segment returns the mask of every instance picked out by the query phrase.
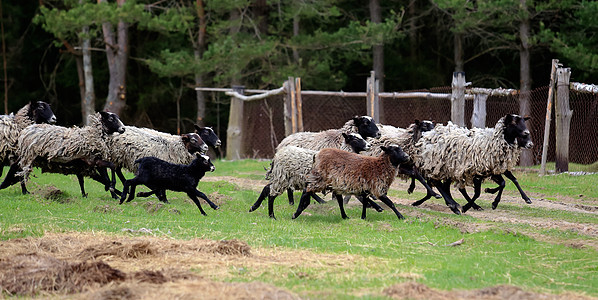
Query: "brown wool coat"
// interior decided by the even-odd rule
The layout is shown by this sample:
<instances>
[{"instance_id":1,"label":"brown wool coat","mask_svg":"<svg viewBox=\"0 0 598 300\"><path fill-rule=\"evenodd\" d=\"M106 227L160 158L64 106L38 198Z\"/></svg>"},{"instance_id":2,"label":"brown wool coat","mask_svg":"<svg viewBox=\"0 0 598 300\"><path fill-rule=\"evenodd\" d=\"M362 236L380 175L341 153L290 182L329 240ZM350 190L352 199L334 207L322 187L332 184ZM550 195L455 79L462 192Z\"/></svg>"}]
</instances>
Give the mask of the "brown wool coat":
<instances>
[{"instance_id":1,"label":"brown wool coat","mask_svg":"<svg viewBox=\"0 0 598 300\"><path fill-rule=\"evenodd\" d=\"M346 195L350 194L357 195L364 193L364 192L379 197L386 194L395 177L397 172L397 168L391 164L389 156L385 153L378 157L371 157L347 152L342 150L327 148L320 151L315 157L314 167L309 175L307 190L309 192L322 192L327 190L331 190L336 193Z\"/></svg>"}]
</instances>

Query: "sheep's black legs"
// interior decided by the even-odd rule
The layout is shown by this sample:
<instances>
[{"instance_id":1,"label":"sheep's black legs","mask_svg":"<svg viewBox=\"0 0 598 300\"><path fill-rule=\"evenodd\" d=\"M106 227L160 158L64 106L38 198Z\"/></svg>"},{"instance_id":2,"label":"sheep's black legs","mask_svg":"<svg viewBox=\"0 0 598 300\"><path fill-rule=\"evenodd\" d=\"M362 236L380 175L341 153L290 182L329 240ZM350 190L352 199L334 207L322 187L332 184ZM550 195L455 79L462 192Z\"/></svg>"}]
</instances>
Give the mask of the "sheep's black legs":
<instances>
[{"instance_id":1,"label":"sheep's black legs","mask_svg":"<svg viewBox=\"0 0 598 300\"><path fill-rule=\"evenodd\" d=\"M404 219L404 217L396 208L393 202L385 195L381 195L379 198L382 202L391 208L398 218L399 219Z\"/></svg>"},{"instance_id":2,"label":"sheep's black legs","mask_svg":"<svg viewBox=\"0 0 598 300\"><path fill-rule=\"evenodd\" d=\"M492 204L492 209L496 209L497 206L501 199L502 193L504 189L505 185L505 182L501 175L494 175L490 178L494 181L499 185L497 188L491 189L486 189L485 191L487 192L494 193L498 192L496 197Z\"/></svg>"},{"instance_id":3,"label":"sheep's black legs","mask_svg":"<svg viewBox=\"0 0 598 300\"><path fill-rule=\"evenodd\" d=\"M475 204L475 200L480 196L481 185L483 180L484 179L478 176L473 177L474 193L473 198L469 198L469 197L465 189L466 188L459 189L459 190L464 197L468 203L463 206L462 208L462 212L464 213L471 208L472 208L479 211L483 210L479 205Z\"/></svg>"},{"instance_id":4,"label":"sheep's black legs","mask_svg":"<svg viewBox=\"0 0 598 300\"><path fill-rule=\"evenodd\" d=\"M290 205L294 205L294 200L293 191L294 193L293 189L289 188L288 187L287 192L289 203Z\"/></svg>"},{"instance_id":5,"label":"sheep's black legs","mask_svg":"<svg viewBox=\"0 0 598 300\"><path fill-rule=\"evenodd\" d=\"M348 219L348 217L345 212L344 207L343 197L341 195L334 193L333 194L333 195L336 199L339 205L340 210L341 214L341 217L344 219Z\"/></svg>"},{"instance_id":6,"label":"sheep's black legs","mask_svg":"<svg viewBox=\"0 0 598 300\"><path fill-rule=\"evenodd\" d=\"M268 196L268 209L269 217L276 220L274 213L273 207L276 196Z\"/></svg>"},{"instance_id":7,"label":"sheep's black legs","mask_svg":"<svg viewBox=\"0 0 598 300\"><path fill-rule=\"evenodd\" d=\"M414 191L415 187L415 179L412 175L410 182L410 184L407 190L408 194L410 194Z\"/></svg>"},{"instance_id":8,"label":"sheep's black legs","mask_svg":"<svg viewBox=\"0 0 598 300\"><path fill-rule=\"evenodd\" d=\"M193 201L199 209L201 214L205 216L206 215L207 215L203 209L202 208L200 202L195 194L195 191L191 191L187 192L187 194Z\"/></svg>"},{"instance_id":9,"label":"sheep's black legs","mask_svg":"<svg viewBox=\"0 0 598 300\"><path fill-rule=\"evenodd\" d=\"M421 180L422 184L426 187L427 193L427 195L423 198L419 200L412 203L411 205L414 206L418 206L422 204L429 199L433 197L437 198L441 198L442 196L434 192L431 187L433 185L429 179L426 183L422 176Z\"/></svg>"},{"instance_id":10,"label":"sheep's black legs","mask_svg":"<svg viewBox=\"0 0 598 300\"><path fill-rule=\"evenodd\" d=\"M256 202L250 207L249 212L251 212L257 210L261 205L261 204L265 198L269 195L270 191L270 184L267 184L262 190Z\"/></svg>"},{"instance_id":11,"label":"sheep's black legs","mask_svg":"<svg viewBox=\"0 0 598 300\"><path fill-rule=\"evenodd\" d=\"M443 183L439 180L431 180L431 181L438 189L441 194L445 200L446 205L453 211L453 213L460 215L461 214L460 209L459 211L460 206L452 197L450 193L450 187L451 181L447 180L446 179Z\"/></svg>"},{"instance_id":12,"label":"sheep's black legs","mask_svg":"<svg viewBox=\"0 0 598 300\"><path fill-rule=\"evenodd\" d=\"M361 219L365 220L366 218L366 213L367 205L368 201L372 201L367 197L367 194L363 194L360 196L356 196L357 199L362 202L362 212ZM372 202L373 204L373 201Z\"/></svg>"},{"instance_id":13,"label":"sheep's black legs","mask_svg":"<svg viewBox=\"0 0 598 300\"><path fill-rule=\"evenodd\" d=\"M21 170L20 169L17 163L13 163L15 164L11 164L8 172L4 180L0 185L0 190L11 186L17 183L21 182L21 186L23 194L27 194L28 192L23 182L22 181L22 177L20 176L16 176L16 173Z\"/></svg>"},{"instance_id":14,"label":"sheep's black legs","mask_svg":"<svg viewBox=\"0 0 598 300\"><path fill-rule=\"evenodd\" d=\"M531 204L532 202L531 200L525 193L522 189L517 180L515 176L508 170L504 172L504 175L514 183L520 193L520 194L522 198L527 204Z\"/></svg>"},{"instance_id":15,"label":"sheep's black legs","mask_svg":"<svg viewBox=\"0 0 598 300\"><path fill-rule=\"evenodd\" d=\"M325 204L327 202L325 201L320 197L314 193L311 193L311 197L319 203L321 204Z\"/></svg>"},{"instance_id":16,"label":"sheep's black legs","mask_svg":"<svg viewBox=\"0 0 598 300\"><path fill-rule=\"evenodd\" d=\"M292 216L292 219L296 219L302 212L304 210L309 206L310 202L310 197L314 197L315 193L307 192L304 190L301 196L299 204L296 211Z\"/></svg>"},{"instance_id":17,"label":"sheep's black legs","mask_svg":"<svg viewBox=\"0 0 598 300\"><path fill-rule=\"evenodd\" d=\"M82 197L86 198L87 197L87 193L85 192L84 183L84 179L83 175L80 174L76 174L82 195Z\"/></svg>"},{"instance_id":18,"label":"sheep's black legs","mask_svg":"<svg viewBox=\"0 0 598 300\"><path fill-rule=\"evenodd\" d=\"M214 203L210 200L209 199L205 194L198 190L195 190L196 195L205 200L211 208L215 210L219 209L219 206ZM164 194L165 196L165 191Z\"/></svg>"}]
</instances>

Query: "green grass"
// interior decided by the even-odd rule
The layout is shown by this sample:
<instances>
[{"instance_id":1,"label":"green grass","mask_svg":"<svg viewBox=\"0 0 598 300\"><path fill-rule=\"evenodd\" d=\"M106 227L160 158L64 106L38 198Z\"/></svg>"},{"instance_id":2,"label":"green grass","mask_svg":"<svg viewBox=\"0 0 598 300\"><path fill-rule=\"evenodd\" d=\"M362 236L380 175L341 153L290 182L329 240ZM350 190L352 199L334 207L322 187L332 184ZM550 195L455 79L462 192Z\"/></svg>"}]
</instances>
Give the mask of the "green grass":
<instances>
[{"instance_id":1,"label":"green grass","mask_svg":"<svg viewBox=\"0 0 598 300\"><path fill-rule=\"evenodd\" d=\"M312 215L304 215L293 221L290 217L297 206L289 206L286 197L279 197L275 204L276 220L268 219L266 202L258 211L247 213L248 209L258 196L258 192L243 189L228 181L200 182L199 189L208 195L217 193L224 196L220 201L221 209L215 211L203 204L208 216L202 216L184 194L167 192L171 204L154 213L148 212L146 205L149 200L136 198L133 202L119 206L99 184L86 180L89 198L82 198L74 176L35 173L28 186L31 191L45 190L51 184L65 193L56 200L47 200L38 193L22 196L17 185L0 192L0 240L31 236L42 236L44 232L95 231L123 234L123 229L150 228L158 235L181 239L201 238L212 239L241 239L256 247L278 247L309 250L318 253L359 255L380 263L353 266L348 270L327 269L319 266L288 270L274 266L256 278L239 271L232 277L233 281L263 281L287 288L302 296L321 298L323 290L326 298L357 298L358 291L366 291L364 297L379 297L379 291L393 284L409 280L403 274L417 274L417 281L439 289L472 289L504 284L516 285L525 289L555 293L571 291L598 296L598 252L591 247L579 249L537 240L520 232L540 233L556 239L594 239L562 230L535 228L527 225L509 224L474 233L464 233L451 223L458 222L474 225L490 223L470 217L399 206L399 210L408 218L401 222L388 210L382 213L369 211L367 220L360 220L361 207L347 207L348 220L341 220L336 203L331 202L323 205L312 204L308 209ZM563 196L576 197L593 201L598 200L594 186L598 181L596 175L577 177L566 175L539 177L534 174L516 173L525 190L545 194L547 199ZM263 168L269 166L269 161L244 160L239 162L215 161L216 171L206 176L230 176L249 179L263 179ZM598 223L594 215L550 211L532 206L521 207L501 203L500 209L507 210L514 215L535 216L584 223ZM391 195L414 199L420 195L407 195L402 191L392 191ZM458 247L443 246L461 239L466 241ZM517 193L512 184L507 184L508 193ZM416 212L423 213L423 217L413 217ZM295 276L299 272L309 276ZM488 208L489 202L481 202Z\"/></svg>"}]
</instances>

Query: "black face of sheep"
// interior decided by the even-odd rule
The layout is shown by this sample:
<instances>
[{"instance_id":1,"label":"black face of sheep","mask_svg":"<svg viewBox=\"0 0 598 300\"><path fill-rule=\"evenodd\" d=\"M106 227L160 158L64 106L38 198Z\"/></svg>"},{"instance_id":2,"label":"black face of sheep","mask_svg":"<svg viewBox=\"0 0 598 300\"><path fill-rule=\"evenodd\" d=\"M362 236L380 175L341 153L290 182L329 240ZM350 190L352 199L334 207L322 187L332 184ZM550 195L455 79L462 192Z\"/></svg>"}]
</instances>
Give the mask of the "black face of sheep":
<instances>
[{"instance_id":1,"label":"black face of sheep","mask_svg":"<svg viewBox=\"0 0 598 300\"><path fill-rule=\"evenodd\" d=\"M29 109L28 116L37 124L46 123L53 124L56 122L56 118L49 104L45 102L41 101L31 101L29 104Z\"/></svg>"},{"instance_id":2,"label":"black face of sheep","mask_svg":"<svg viewBox=\"0 0 598 300\"><path fill-rule=\"evenodd\" d=\"M117 132L120 133L124 133L125 129L124 125L116 114L109 112L100 112L101 118L101 122L105 133L110 134Z\"/></svg>"},{"instance_id":3,"label":"black face of sheep","mask_svg":"<svg viewBox=\"0 0 598 300\"><path fill-rule=\"evenodd\" d=\"M400 146L396 145L390 145L392 146L384 147L386 146L381 146L381 148L385 153L389 155L391 163L396 167L400 164L405 163L409 160L409 156L404 152Z\"/></svg>"},{"instance_id":4,"label":"black face of sheep","mask_svg":"<svg viewBox=\"0 0 598 300\"><path fill-rule=\"evenodd\" d=\"M183 143L188 151L193 154L198 152L200 153L204 153L208 150L208 146L198 134L194 133L190 133L188 134L183 134L181 135Z\"/></svg>"},{"instance_id":5,"label":"black face of sheep","mask_svg":"<svg viewBox=\"0 0 598 300\"><path fill-rule=\"evenodd\" d=\"M422 121L420 121L416 119L414 123L415 125L413 131L413 139L414 141L418 141L421 137L423 132L425 132L433 130L435 126L434 122L426 120Z\"/></svg>"},{"instance_id":6,"label":"black face of sheep","mask_svg":"<svg viewBox=\"0 0 598 300\"><path fill-rule=\"evenodd\" d=\"M381 136L379 129L372 118L368 116L356 116L352 118L355 124L355 125L358 129L358 133L364 138L370 137L377 138Z\"/></svg>"},{"instance_id":7,"label":"black face of sheep","mask_svg":"<svg viewBox=\"0 0 598 300\"><path fill-rule=\"evenodd\" d=\"M522 117L518 115L514 114L510 114L505 116L504 121L504 127L505 125L504 134L505 140L510 144L515 144L519 147L528 149L533 147L533 143L531 139L530 132L527 127L525 123L531 117Z\"/></svg>"},{"instance_id":8,"label":"black face of sheep","mask_svg":"<svg viewBox=\"0 0 598 300\"><path fill-rule=\"evenodd\" d=\"M354 133L346 134L347 133L342 133L343 136L345 140L345 143L351 146L355 153L360 153L361 151L365 151L371 149L371 145L358 134Z\"/></svg>"},{"instance_id":9,"label":"black face of sheep","mask_svg":"<svg viewBox=\"0 0 598 300\"><path fill-rule=\"evenodd\" d=\"M215 133L211 127L201 127L197 125L194 125L196 132L207 145L211 147L216 148L220 147L222 143L218 136Z\"/></svg>"}]
</instances>

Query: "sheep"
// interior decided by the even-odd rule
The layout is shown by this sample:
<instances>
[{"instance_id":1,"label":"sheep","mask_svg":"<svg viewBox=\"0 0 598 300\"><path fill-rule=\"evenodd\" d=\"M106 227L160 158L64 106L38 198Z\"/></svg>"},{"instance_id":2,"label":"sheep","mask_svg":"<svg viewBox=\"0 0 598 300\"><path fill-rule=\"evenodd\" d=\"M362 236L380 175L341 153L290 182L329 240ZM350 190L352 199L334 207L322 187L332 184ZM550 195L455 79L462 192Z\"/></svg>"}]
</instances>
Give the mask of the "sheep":
<instances>
[{"instance_id":1,"label":"sheep","mask_svg":"<svg viewBox=\"0 0 598 300\"><path fill-rule=\"evenodd\" d=\"M394 180L399 166L409 160L409 156L398 145L380 146L384 152L381 156L373 157L356 154L341 150L328 148L320 150L315 156L314 165L307 179L307 186L296 211L292 217L296 219L309 204L309 194L331 190L339 203L342 219L348 218L344 210L342 197L340 195L346 194L359 195L365 199L368 195L374 195L393 210L399 219L405 218L397 210L393 203L386 195L390 186ZM361 218L366 219L366 201L364 201Z\"/></svg>"},{"instance_id":2,"label":"sheep","mask_svg":"<svg viewBox=\"0 0 598 300\"><path fill-rule=\"evenodd\" d=\"M314 157L318 151L291 146L287 146L279 149L272 160L271 167L267 174L266 178L269 179L269 183L264 187L257 200L251 207L249 213L259 208L263 200L268 196L268 204L269 216L274 219L273 204L275 198L280 195L286 190L304 190L306 186L306 178L313 166ZM348 134L342 133L345 143L350 146L354 152L359 153L360 151L369 149L369 145L359 134L353 133Z\"/></svg>"},{"instance_id":3,"label":"sheep","mask_svg":"<svg viewBox=\"0 0 598 300\"><path fill-rule=\"evenodd\" d=\"M336 148L352 152L352 149L349 145L345 143L344 138L341 133L358 133L362 138L375 137L380 137L380 133L378 128L372 118L368 116L355 116L350 120L349 120L339 129L333 129L317 132L300 132L292 134L284 138L278 146L276 150L280 149L287 146L293 146L318 151L324 148ZM294 205L293 193L292 189L288 189L287 193L290 205ZM319 200L319 196L315 199Z\"/></svg>"},{"instance_id":4,"label":"sheep","mask_svg":"<svg viewBox=\"0 0 598 300\"><path fill-rule=\"evenodd\" d=\"M218 206L209 200L207 196L196 188L200 179L205 175L206 171L214 172L215 168L207 155L198 155L189 165L175 164L153 157L145 157L134 161L138 166L135 178L125 181L121 197L120 204L122 204L131 189L127 203L134 198L136 186L142 184L155 191L161 191L170 190L184 192L191 198L199 209L202 215L207 215L202 208L197 196L203 199L215 210L219 208ZM156 192L159 197L165 196L162 192Z\"/></svg>"},{"instance_id":5,"label":"sheep","mask_svg":"<svg viewBox=\"0 0 598 300\"><path fill-rule=\"evenodd\" d=\"M205 153L208 147L197 133L191 133L179 135L173 135L146 128L141 128L133 126L125 126L125 133L118 136L114 136L109 142L110 154L109 153L110 160L116 167L116 173L123 184L126 180L120 169L124 168L132 172L136 172L137 167L135 160L145 157L155 157L176 164L188 164L195 159L195 152ZM141 194L145 197L155 193L155 191ZM164 202L168 203L166 198L163 197Z\"/></svg>"},{"instance_id":6,"label":"sheep","mask_svg":"<svg viewBox=\"0 0 598 300\"><path fill-rule=\"evenodd\" d=\"M415 161L419 169L439 190L448 205L454 213L460 214L459 207L450 194L450 186L452 181L463 194L466 185L474 185L474 181L478 181L480 177L485 177L502 174L511 169L517 164L522 147L526 148L533 146L528 129L524 123L528 119L515 114L508 114L500 119L493 128L478 129L478 128L470 129L459 127L450 123L445 126L437 126L434 130L425 133L416 145ZM499 192L493 204L494 209L498 203L501 196ZM412 204L416 206L424 202L419 201ZM470 204L470 199L466 197Z\"/></svg>"},{"instance_id":7,"label":"sheep","mask_svg":"<svg viewBox=\"0 0 598 300\"><path fill-rule=\"evenodd\" d=\"M45 123L53 124L56 122L56 118L49 104L45 102L32 100L20 109L16 114L4 115L0 115L0 162L2 165L10 165L16 161L16 157L14 157L16 150L18 137L21 131L29 125ZM3 168L0 168L0 176L3 172Z\"/></svg>"},{"instance_id":8,"label":"sheep","mask_svg":"<svg viewBox=\"0 0 598 300\"><path fill-rule=\"evenodd\" d=\"M104 163L108 166L113 166L107 162L109 150L108 152L107 141L113 133L124 133L124 126L116 114L108 112L100 112L90 116L88 120L90 125L79 128L75 127L69 128L46 124L36 124L26 127L19 136L17 146L18 166L22 171L15 175L20 176L23 187L34 165L41 160L45 163L56 164L75 164L80 160L84 161L93 166L97 166ZM85 197L84 190L82 186L82 192Z\"/></svg>"},{"instance_id":9,"label":"sheep","mask_svg":"<svg viewBox=\"0 0 598 300\"><path fill-rule=\"evenodd\" d=\"M207 146L212 147L215 151L223 144L219 138L215 133L211 127L202 127L194 124L195 132L199 135L200 139L194 139L188 138L183 137L182 141L185 146L190 153L198 152L202 153L205 152L203 146L197 145L203 141ZM156 192L151 191L149 192L138 192L136 196L139 197L148 197ZM166 204L168 202L165 196L161 198L164 199ZM146 132L151 132L151 129L147 129ZM161 134L170 135L165 133Z\"/></svg>"},{"instance_id":10,"label":"sheep","mask_svg":"<svg viewBox=\"0 0 598 300\"><path fill-rule=\"evenodd\" d=\"M283 139L277 147L277 150L287 146L294 146L318 151L324 148L336 148L348 151L352 151L351 147L344 142L343 137L340 133L359 133L363 138L380 136L379 130L372 118L368 116L355 116L344 124L342 128L338 129L331 129L319 132L300 132L292 134Z\"/></svg>"},{"instance_id":11,"label":"sheep","mask_svg":"<svg viewBox=\"0 0 598 300\"><path fill-rule=\"evenodd\" d=\"M382 154L381 145L388 146L392 144L398 144L411 158L415 151L415 144L421 137L423 132L429 131L434 128L434 123L426 120L422 121L416 120L407 129L398 128L388 125L378 125L382 133L381 137L376 139L368 138L368 142L373 146L368 150L360 154L371 156L378 156ZM408 193L411 194L415 187L415 179L421 182L426 189L427 192L426 199L432 197L438 198L442 197L434 192L414 166L413 162L402 164L397 174L405 179L411 178L411 183L408 189ZM346 204L349 198L345 198L345 202Z\"/></svg>"}]
</instances>

